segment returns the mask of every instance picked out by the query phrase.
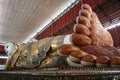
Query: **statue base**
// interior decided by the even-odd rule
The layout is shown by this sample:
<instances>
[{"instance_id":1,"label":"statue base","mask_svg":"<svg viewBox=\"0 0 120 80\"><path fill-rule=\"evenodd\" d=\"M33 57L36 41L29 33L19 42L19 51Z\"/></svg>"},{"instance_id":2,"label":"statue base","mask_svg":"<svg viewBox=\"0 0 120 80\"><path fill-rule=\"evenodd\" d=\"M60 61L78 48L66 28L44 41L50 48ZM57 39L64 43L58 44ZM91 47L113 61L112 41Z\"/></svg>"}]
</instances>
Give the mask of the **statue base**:
<instances>
[{"instance_id":1,"label":"statue base","mask_svg":"<svg viewBox=\"0 0 120 80\"><path fill-rule=\"evenodd\" d=\"M80 68L74 67L55 67L57 68L52 68L36 69L31 69L27 70L29 69L17 70L4 70L0 71L0 80L119 80L120 78L120 68L116 68L106 67L102 68L90 67L78 67Z\"/></svg>"}]
</instances>

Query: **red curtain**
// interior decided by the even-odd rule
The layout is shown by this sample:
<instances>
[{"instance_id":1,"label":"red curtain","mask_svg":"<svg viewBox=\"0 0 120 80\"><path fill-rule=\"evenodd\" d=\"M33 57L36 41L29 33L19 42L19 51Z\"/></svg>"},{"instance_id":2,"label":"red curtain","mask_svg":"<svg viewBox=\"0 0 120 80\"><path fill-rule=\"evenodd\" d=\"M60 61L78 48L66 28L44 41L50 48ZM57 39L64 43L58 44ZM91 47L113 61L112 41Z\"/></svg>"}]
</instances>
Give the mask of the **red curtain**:
<instances>
[{"instance_id":1,"label":"red curtain","mask_svg":"<svg viewBox=\"0 0 120 80\"><path fill-rule=\"evenodd\" d=\"M37 35L36 39L38 39L38 40L49 36L53 36L53 33L55 33L59 30L66 26L67 25L68 25L73 21L75 20L79 13L79 11L81 8L81 2L80 2L77 4L67 12L61 17L56 21L51 24L48 28L38 35ZM105 0L83 0L83 3L86 3L93 7L94 7L98 4L99 4L103 1ZM62 33L65 34L70 32L64 32L66 33Z\"/></svg>"},{"instance_id":2,"label":"red curtain","mask_svg":"<svg viewBox=\"0 0 120 80\"><path fill-rule=\"evenodd\" d=\"M4 51L4 46L2 45L0 45L0 51Z\"/></svg>"},{"instance_id":3,"label":"red curtain","mask_svg":"<svg viewBox=\"0 0 120 80\"><path fill-rule=\"evenodd\" d=\"M108 30L112 36L114 42L114 46L117 46L115 47L120 46L120 26L116 26L116 27L109 30Z\"/></svg>"},{"instance_id":4,"label":"red curtain","mask_svg":"<svg viewBox=\"0 0 120 80\"><path fill-rule=\"evenodd\" d=\"M0 65L4 65L7 59L0 58Z\"/></svg>"}]
</instances>

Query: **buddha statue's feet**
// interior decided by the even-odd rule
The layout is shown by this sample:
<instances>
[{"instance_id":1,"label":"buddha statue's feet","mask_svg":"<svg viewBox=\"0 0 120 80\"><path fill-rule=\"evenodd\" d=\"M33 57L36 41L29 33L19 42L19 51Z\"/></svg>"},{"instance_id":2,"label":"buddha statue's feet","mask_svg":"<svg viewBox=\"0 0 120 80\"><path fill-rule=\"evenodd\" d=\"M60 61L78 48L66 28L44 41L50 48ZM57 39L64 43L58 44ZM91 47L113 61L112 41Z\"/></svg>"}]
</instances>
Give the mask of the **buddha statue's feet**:
<instances>
[{"instance_id":1,"label":"buddha statue's feet","mask_svg":"<svg viewBox=\"0 0 120 80\"><path fill-rule=\"evenodd\" d=\"M68 64L68 65L76 67L89 66L105 67L111 66L112 67L120 67L120 53L117 48L116 48L112 46L92 46L94 45L80 46L78 47L74 45L70 44L63 44L65 45L61 45L58 49L57 52L60 56L64 56L67 57L66 60Z\"/></svg>"},{"instance_id":2,"label":"buddha statue's feet","mask_svg":"<svg viewBox=\"0 0 120 80\"><path fill-rule=\"evenodd\" d=\"M76 45L78 46L85 45L90 45L105 46L113 46L113 41L111 36L109 32L105 30L101 23L100 22L96 14L92 11L91 7L87 4L83 4L81 9L79 13L79 15L76 20L76 23L73 29L74 33L72 35L71 42Z\"/></svg>"},{"instance_id":3,"label":"buddha statue's feet","mask_svg":"<svg viewBox=\"0 0 120 80\"><path fill-rule=\"evenodd\" d=\"M70 36L70 42L73 44L65 44L59 47L58 49L58 53L62 55L60 56L68 56L66 60L67 60L68 65L73 66L78 66L76 67L83 66L93 66L95 65L99 67L100 66L120 66L120 52L114 47L113 46L113 41L111 36L109 32L104 29L97 16L92 10L90 6L87 4L83 4L80 12L79 15L76 20L76 23L73 29L74 33Z\"/></svg>"}]
</instances>

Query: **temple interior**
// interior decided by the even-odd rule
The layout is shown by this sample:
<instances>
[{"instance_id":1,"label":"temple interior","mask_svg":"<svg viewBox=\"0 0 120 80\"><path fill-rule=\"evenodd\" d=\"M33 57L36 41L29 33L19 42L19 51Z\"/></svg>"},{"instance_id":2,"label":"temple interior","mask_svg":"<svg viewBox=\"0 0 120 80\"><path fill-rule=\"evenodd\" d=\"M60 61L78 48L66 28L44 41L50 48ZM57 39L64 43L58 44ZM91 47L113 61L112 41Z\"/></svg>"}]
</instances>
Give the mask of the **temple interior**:
<instances>
[{"instance_id":1,"label":"temple interior","mask_svg":"<svg viewBox=\"0 0 120 80\"><path fill-rule=\"evenodd\" d=\"M120 0L0 0L0 24L1 22L0 31L0 80L120 80ZM103 27L99 29L99 21L101 25ZM95 11L96 15L93 15ZM88 22L90 24L87 24L87 20ZM98 20L96 17L97 14ZM98 26L98 28L95 27Z\"/></svg>"}]
</instances>

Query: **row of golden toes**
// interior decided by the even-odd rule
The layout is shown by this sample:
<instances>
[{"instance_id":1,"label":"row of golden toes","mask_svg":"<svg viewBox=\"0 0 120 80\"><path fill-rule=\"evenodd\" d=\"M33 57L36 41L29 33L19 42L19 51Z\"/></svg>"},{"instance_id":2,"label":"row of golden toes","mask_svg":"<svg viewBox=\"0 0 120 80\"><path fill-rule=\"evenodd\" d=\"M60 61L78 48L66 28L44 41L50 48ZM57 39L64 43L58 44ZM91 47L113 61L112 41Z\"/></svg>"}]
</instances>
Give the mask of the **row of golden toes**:
<instances>
[{"instance_id":1,"label":"row of golden toes","mask_svg":"<svg viewBox=\"0 0 120 80\"><path fill-rule=\"evenodd\" d=\"M92 10L90 6L87 4L83 4L79 13L79 15L76 20L76 24L74 26L73 30L74 32L71 37L71 41L74 45L69 44L65 44L59 47L58 49L58 53L63 56L68 56L67 60L69 65L74 66L94 66L92 65L101 66L118 66L116 67L120 66L120 52L114 47L113 46L113 41L111 36L109 32L104 29L97 16ZM81 65L78 65L79 64Z\"/></svg>"}]
</instances>

